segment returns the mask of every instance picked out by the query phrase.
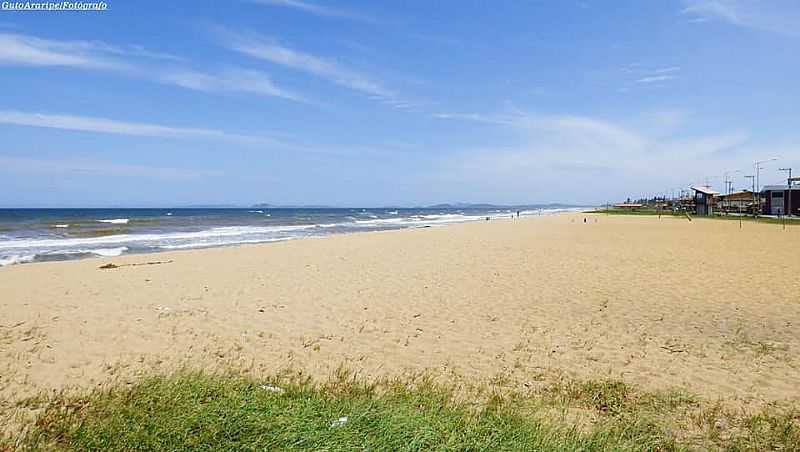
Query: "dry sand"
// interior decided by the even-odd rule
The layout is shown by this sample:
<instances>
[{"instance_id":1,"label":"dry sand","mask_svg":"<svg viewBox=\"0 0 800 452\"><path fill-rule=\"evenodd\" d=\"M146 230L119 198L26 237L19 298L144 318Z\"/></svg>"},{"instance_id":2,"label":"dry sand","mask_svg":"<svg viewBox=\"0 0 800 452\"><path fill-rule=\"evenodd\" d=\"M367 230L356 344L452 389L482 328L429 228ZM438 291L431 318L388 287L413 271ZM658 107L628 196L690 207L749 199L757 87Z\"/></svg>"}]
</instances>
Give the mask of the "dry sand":
<instances>
[{"instance_id":1,"label":"dry sand","mask_svg":"<svg viewBox=\"0 0 800 452\"><path fill-rule=\"evenodd\" d=\"M681 385L704 396L742 402L798 399L800 331L800 228L775 225L706 220L569 214L554 216L453 225L446 227L348 235L271 244L16 266L0 268L0 403L9 408L14 401L41 390L88 386L185 365L216 368L234 365L259 373L291 368L324 378L342 363L367 377L425 370L443 378L463 378L478 381L500 376L517 385L559 373L580 378L617 377L649 390ZM169 263L98 269L102 264L134 264L156 261Z\"/></svg>"}]
</instances>

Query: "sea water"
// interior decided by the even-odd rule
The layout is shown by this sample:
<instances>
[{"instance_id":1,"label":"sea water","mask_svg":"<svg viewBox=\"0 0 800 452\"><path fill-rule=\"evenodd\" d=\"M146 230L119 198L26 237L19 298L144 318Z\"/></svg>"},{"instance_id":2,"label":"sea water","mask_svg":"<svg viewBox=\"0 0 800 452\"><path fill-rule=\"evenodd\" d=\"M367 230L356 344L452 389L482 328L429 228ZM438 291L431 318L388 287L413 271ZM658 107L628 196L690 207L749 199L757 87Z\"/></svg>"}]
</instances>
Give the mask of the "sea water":
<instances>
[{"instance_id":1,"label":"sea water","mask_svg":"<svg viewBox=\"0 0 800 452\"><path fill-rule=\"evenodd\" d=\"M488 218L509 218L516 213L516 209L356 208L226 208L204 209L193 208L167 209L0 209L0 266L33 262L76 259L95 256L117 256L123 254L272 242L353 232L439 226L448 224L484 220ZM521 211L521 215L549 214L571 209L544 208Z\"/></svg>"}]
</instances>

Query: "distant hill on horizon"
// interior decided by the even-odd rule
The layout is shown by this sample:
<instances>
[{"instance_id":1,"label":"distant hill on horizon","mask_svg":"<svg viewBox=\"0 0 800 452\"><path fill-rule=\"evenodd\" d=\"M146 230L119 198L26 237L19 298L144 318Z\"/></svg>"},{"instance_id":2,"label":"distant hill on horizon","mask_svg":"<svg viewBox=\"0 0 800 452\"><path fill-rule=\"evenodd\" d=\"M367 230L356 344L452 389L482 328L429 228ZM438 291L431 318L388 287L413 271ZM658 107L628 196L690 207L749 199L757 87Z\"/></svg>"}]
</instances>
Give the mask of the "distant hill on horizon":
<instances>
[{"instance_id":1,"label":"distant hill on horizon","mask_svg":"<svg viewBox=\"0 0 800 452\"><path fill-rule=\"evenodd\" d=\"M586 205L571 204L559 203L535 204L512 204L508 205L502 204L478 203L445 203L428 206L425 208L447 208L470 209L528 209L551 208L566 208L589 207Z\"/></svg>"},{"instance_id":2,"label":"distant hill on horizon","mask_svg":"<svg viewBox=\"0 0 800 452\"><path fill-rule=\"evenodd\" d=\"M408 207L391 205L385 206L368 207L364 206L344 206L346 207L315 204L303 205L297 205L291 204L285 205L281 205L266 203L258 203L248 207L262 209L268 208L277 209L283 208L285 209L292 208L323 209L347 209L358 208L381 209L529 209L552 208L567 208L590 207L589 205L558 203L534 204L502 204L480 203L467 203L459 202L457 203L442 203L433 205Z\"/></svg>"}]
</instances>

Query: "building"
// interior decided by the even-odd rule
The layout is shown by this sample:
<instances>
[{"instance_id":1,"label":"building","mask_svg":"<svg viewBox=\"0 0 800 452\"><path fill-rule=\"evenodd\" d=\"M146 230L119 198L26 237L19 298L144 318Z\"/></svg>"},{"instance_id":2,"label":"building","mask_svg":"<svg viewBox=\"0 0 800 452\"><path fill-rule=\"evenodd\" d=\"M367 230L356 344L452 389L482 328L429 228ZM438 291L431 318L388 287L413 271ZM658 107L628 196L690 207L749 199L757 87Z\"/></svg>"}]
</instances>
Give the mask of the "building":
<instances>
[{"instance_id":1,"label":"building","mask_svg":"<svg viewBox=\"0 0 800 452\"><path fill-rule=\"evenodd\" d=\"M695 215L713 215L714 211L714 206L715 196L719 195L719 193L706 186L699 186L695 187L689 187L694 191Z\"/></svg>"},{"instance_id":2,"label":"building","mask_svg":"<svg viewBox=\"0 0 800 452\"><path fill-rule=\"evenodd\" d=\"M752 212L752 207L755 202L753 192L746 190L716 196L715 204L718 212L731 213L745 213Z\"/></svg>"},{"instance_id":3,"label":"building","mask_svg":"<svg viewBox=\"0 0 800 452\"><path fill-rule=\"evenodd\" d=\"M790 212L789 202L791 197L791 215L800 216L800 185L792 185L791 194L788 185L769 185L763 187L761 194L764 198L765 205L763 213L770 215L784 215Z\"/></svg>"}]
</instances>

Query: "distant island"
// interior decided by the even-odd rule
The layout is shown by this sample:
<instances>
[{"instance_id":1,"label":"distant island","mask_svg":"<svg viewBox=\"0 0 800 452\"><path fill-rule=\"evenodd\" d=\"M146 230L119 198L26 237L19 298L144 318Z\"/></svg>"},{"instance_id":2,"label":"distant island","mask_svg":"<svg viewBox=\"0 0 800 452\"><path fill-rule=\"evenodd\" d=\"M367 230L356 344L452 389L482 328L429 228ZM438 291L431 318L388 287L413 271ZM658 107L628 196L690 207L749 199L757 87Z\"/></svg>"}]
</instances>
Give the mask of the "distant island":
<instances>
[{"instance_id":1,"label":"distant island","mask_svg":"<svg viewBox=\"0 0 800 452\"><path fill-rule=\"evenodd\" d=\"M376 209L550 209L591 207L586 205L568 204L560 203L505 205L501 204L479 203L459 203L446 203L424 206L407 207L397 206L389 206L367 207L361 206L341 207L326 205L319 205L315 204L307 205L279 205L267 203L260 203L251 205L250 208L263 209L351 209L355 208Z\"/></svg>"},{"instance_id":2,"label":"distant island","mask_svg":"<svg viewBox=\"0 0 800 452\"><path fill-rule=\"evenodd\" d=\"M507 205L483 203L443 203L424 207L422 208L435 209L542 209L546 208L550 209L555 208L569 208L588 207L584 205L564 204L560 203L534 204Z\"/></svg>"}]
</instances>

